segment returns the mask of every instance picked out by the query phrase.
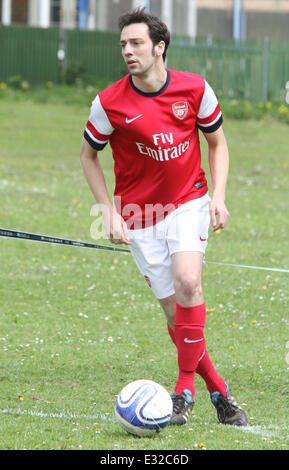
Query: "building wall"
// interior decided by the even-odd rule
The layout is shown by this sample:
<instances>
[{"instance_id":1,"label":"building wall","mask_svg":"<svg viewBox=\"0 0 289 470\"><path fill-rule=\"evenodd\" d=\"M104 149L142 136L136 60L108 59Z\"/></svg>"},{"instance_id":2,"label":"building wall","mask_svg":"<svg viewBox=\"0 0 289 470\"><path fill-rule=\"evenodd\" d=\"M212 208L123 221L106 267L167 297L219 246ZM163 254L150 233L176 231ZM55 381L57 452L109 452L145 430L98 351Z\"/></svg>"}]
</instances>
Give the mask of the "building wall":
<instances>
[{"instance_id":1,"label":"building wall","mask_svg":"<svg viewBox=\"0 0 289 470\"><path fill-rule=\"evenodd\" d=\"M250 39L262 39L266 37L273 39L289 40L289 0L242 0L245 10L244 37ZM197 26L196 35L205 37L231 38L233 34L233 22L234 0L195 0L197 11ZM118 30L117 21L119 16L137 3L142 3L142 1L130 0L93 0L94 19L90 14L89 29L106 30ZM173 8L171 22L171 31L173 35L194 35L195 31L192 25L192 17L188 13L192 0L172 0ZM35 0L11 0L12 9L11 18L11 23L24 23L36 25L35 22L31 22L31 4L35 5ZM62 8L62 18L65 19L64 26L69 28L78 27L76 10L77 0L61 0ZM158 15L162 15L164 0L150 0L151 10ZM2 8L4 0L0 0L0 22ZM38 10L43 0L36 0ZM39 22L39 14L34 14L35 21ZM52 15L47 24L53 24ZM76 12L72 15L72 7ZM42 26L46 23L42 19ZM53 1L57 0L51 0L51 6Z\"/></svg>"},{"instance_id":2,"label":"building wall","mask_svg":"<svg viewBox=\"0 0 289 470\"><path fill-rule=\"evenodd\" d=\"M266 37L273 39L278 39L289 40L289 0L243 0L245 15L245 22L244 26L246 39L262 39ZM209 36L225 38L231 38L233 34L233 22L234 0L196 0L198 11L198 25L197 36Z\"/></svg>"},{"instance_id":3,"label":"building wall","mask_svg":"<svg viewBox=\"0 0 289 470\"><path fill-rule=\"evenodd\" d=\"M185 30L187 33L187 16L186 16L188 4L187 0L174 0L173 3L172 27L172 30L174 34L180 35L184 35Z\"/></svg>"},{"instance_id":4,"label":"building wall","mask_svg":"<svg viewBox=\"0 0 289 470\"><path fill-rule=\"evenodd\" d=\"M233 9L220 9L198 8L197 31L197 36L209 36L216 37L231 38L233 34Z\"/></svg>"},{"instance_id":5,"label":"building wall","mask_svg":"<svg viewBox=\"0 0 289 470\"><path fill-rule=\"evenodd\" d=\"M26 24L28 21L28 6L29 0L13 0L12 3L12 22L15 23L19 23Z\"/></svg>"},{"instance_id":6,"label":"building wall","mask_svg":"<svg viewBox=\"0 0 289 470\"><path fill-rule=\"evenodd\" d=\"M266 37L271 39L284 40L289 40L289 12L286 11L281 13L276 11L277 12L264 12L257 10L259 11L251 11L247 13L247 28L247 39L256 39Z\"/></svg>"},{"instance_id":7,"label":"building wall","mask_svg":"<svg viewBox=\"0 0 289 470\"><path fill-rule=\"evenodd\" d=\"M289 0L243 0L246 19L245 18L244 29L245 36L249 39L263 39L265 36L273 39L289 39ZM233 35L233 22L234 0L195 0L197 12L197 35L202 36L208 36L224 38L231 38ZM191 30L188 17L189 5L192 0L172 0L173 9L172 13L171 28L172 34L179 35L195 35ZM131 8L134 4L145 3L145 1L127 0L104 0L107 7L107 12L105 24L105 29L114 30L118 30L117 23L118 17L123 13ZM160 16L162 11L163 0L150 0L151 11ZM103 0L95 0L97 5Z\"/></svg>"},{"instance_id":8,"label":"building wall","mask_svg":"<svg viewBox=\"0 0 289 470\"><path fill-rule=\"evenodd\" d=\"M108 5L108 10L107 25L109 30L113 30L114 31L118 30L118 20L119 16L125 13L132 8L132 1L130 0L106 0L106 1Z\"/></svg>"}]
</instances>

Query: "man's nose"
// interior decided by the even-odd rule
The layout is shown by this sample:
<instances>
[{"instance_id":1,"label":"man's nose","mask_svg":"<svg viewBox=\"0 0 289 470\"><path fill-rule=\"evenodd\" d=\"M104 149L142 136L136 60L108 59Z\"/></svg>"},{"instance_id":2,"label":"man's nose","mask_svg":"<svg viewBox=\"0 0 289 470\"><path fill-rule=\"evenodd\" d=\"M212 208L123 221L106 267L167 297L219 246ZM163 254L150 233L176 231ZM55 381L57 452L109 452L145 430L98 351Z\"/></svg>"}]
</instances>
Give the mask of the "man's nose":
<instances>
[{"instance_id":1,"label":"man's nose","mask_svg":"<svg viewBox=\"0 0 289 470\"><path fill-rule=\"evenodd\" d=\"M133 51L132 53L132 48L130 44L129 43L125 45L123 51L124 55L127 56L132 55Z\"/></svg>"}]
</instances>

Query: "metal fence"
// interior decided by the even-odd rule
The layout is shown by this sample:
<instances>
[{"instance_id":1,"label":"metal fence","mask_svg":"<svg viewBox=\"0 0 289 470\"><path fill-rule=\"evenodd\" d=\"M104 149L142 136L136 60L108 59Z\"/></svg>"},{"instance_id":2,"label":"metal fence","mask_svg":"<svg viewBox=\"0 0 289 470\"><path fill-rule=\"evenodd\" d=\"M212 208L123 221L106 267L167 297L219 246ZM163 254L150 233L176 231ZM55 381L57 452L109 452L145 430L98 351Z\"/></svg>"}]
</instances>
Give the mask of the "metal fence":
<instances>
[{"instance_id":1,"label":"metal fence","mask_svg":"<svg viewBox=\"0 0 289 470\"><path fill-rule=\"evenodd\" d=\"M189 44L187 40L175 40L170 47L169 66L182 70L193 72L204 76L216 91L219 96L226 98L245 99L255 101L263 100L284 101L286 84L289 80L289 42L274 42L267 39L263 41L242 41L238 43L228 40L197 39L194 44Z\"/></svg>"},{"instance_id":2,"label":"metal fence","mask_svg":"<svg viewBox=\"0 0 289 470\"><path fill-rule=\"evenodd\" d=\"M27 81L32 84L40 84L49 81L57 82L59 75L57 56L59 38L59 34L57 28L42 29L34 28L30 28L23 26L16 26L8 27L0 26L0 81L6 81L11 77L19 75L22 79Z\"/></svg>"},{"instance_id":3,"label":"metal fence","mask_svg":"<svg viewBox=\"0 0 289 470\"><path fill-rule=\"evenodd\" d=\"M286 85L289 80L289 42L261 41L242 41L237 43L232 40L205 38L199 38L192 43L188 38L174 38L169 48L168 53L167 67L196 73L205 77L220 97L232 99L245 99L253 101L263 100L284 101ZM67 70L74 64L82 65L82 70L97 80L110 82L116 80L127 73L126 68L120 53L118 32L94 32L88 31L33 28L25 26L12 26L6 27L0 26L0 81L7 81L12 75L20 75L22 79L32 84L43 84L48 81L59 82L61 78L63 70ZM60 62L58 52L62 48L65 52L65 60Z\"/></svg>"},{"instance_id":4,"label":"metal fence","mask_svg":"<svg viewBox=\"0 0 289 470\"><path fill-rule=\"evenodd\" d=\"M119 42L119 34L111 32L93 32L74 30L65 31L66 55L67 66L74 63L82 64L85 70L92 76L101 81L116 81L127 73L127 69L121 56Z\"/></svg>"}]
</instances>

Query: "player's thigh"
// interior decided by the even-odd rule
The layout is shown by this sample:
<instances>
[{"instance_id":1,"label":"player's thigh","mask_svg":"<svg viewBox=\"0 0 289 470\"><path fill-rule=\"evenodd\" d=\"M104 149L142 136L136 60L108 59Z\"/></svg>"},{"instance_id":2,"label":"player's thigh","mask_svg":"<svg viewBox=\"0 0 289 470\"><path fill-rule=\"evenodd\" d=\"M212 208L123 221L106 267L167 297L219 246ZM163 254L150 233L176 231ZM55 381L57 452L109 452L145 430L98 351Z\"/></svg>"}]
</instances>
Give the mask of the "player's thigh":
<instances>
[{"instance_id":1,"label":"player's thigh","mask_svg":"<svg viewBox=\"0 0 289 470\"><path fill-rule=\"evenodd\" d=\"M144 231L130 231L130 238L131 242L130 249L136 264L147 283L152 290L157 299L164 299L174 294L174 287L172 271L172 262L166 241L164 238L159 238L154 236L154 230L144 229Z\"/></svg>"},{"instance_id":2,"label":"player's thigh","mask_svg":"<svg viewBox=\"0 0 289 470\"><path fill-rule=\"evenodd\" d=\"M192 251L184 251L182 252L177 252L172 255L172 269L174 282L176 290L178 285L186 285L194 289L201 288L202 273L203 261L204 256L202 252Z\"/></svg>"},{"instance_id":3,"label":"player's thigh","mask_svg":"<svg viewBox=\"0 0 289 470\"><path fill-rule=\"evenodd\" d=\"M207 245L209 225L210 224L209 205L210 199L207 194L201 198L189 202L178 208L168 221L168 229L167 236L169 248L171 254L173 275L176 291L179 285L191 287L193 290L201 287L201 280L203 260Z\"/></svg>"},{"instance_id":4,"label":"player's thigh","mask_svg":"<svg viewBox=\"0 0 289 470\"><path fill-rule=\"evenodd\" d=\"M210 216L209 209L210 199L208 193L202 197L188 202L179 207L176 211L168 216L166 220L167 228L167 239L170 252L171 255L178 252L202 252L204 255L207 247L209 227L210 223Z\"/></svg>"}]
</instances>

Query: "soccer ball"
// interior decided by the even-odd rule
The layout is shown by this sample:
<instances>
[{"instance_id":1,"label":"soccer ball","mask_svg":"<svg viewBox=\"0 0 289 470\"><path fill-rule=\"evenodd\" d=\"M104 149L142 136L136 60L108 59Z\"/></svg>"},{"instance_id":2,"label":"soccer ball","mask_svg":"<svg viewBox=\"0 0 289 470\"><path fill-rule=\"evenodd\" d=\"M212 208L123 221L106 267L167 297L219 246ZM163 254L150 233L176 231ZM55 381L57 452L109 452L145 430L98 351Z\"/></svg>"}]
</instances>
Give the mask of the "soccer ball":
<instances>
[{"instance_id":1,"label":"soccer ball","mask_svg":"<svg viewBox=\"0 0 289 470\"><path fill-rule=\"evenodd\" d=\"M115 409L116 417L118 422L127 432L141 437L146 436L151 436L160 431L169 423L172 413L172 401L170 395L162 386L155 382L150 380L137 380L125 386L120 392L117 397Z\"/></svg>"}]
</instances>

